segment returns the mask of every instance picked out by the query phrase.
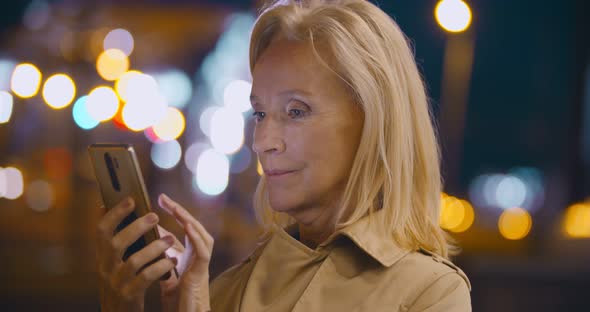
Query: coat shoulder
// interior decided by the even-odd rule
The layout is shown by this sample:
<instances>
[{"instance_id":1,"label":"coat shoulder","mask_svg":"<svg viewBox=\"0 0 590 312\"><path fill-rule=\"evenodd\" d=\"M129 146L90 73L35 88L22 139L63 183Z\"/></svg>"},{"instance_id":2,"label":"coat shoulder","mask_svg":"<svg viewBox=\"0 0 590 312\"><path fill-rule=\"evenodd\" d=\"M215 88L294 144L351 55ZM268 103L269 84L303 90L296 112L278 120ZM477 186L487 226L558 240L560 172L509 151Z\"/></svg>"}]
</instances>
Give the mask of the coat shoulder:
<instances>
[{"instance_id":1,"label":"coat shoulder","mask_svg":"<svg viewBox=\"0 0 590 312\"><path fill-rule=\"evenodd\" d=\"M457 312L460 306L462 308L470 307L470 295L471 285L469 280L465 273L456 265L450 261L433 253L423 250L419 250L407 254L391 267L387 269L391 275L398 283L404 285L403 292L404 302L402 311L420 311L419 307L437 304L445 304L450 303L457 306Z\"/></svg>"},{"instance_id":2,"label":"coat shoulder","mask_svg":"<svg viewBox=\"0 0 590 312\"><path fill-rule=\"evenodd\" d=\"M423 249L417 250L419 251L410 252L392 266L410 274L414 277L414 281L422 281L428 283L437 279L444 275L451 274L456 274L464 281L468 289L471 290L471 284L466 274L455 264L449 260L429 251Z\"/></svg>"}]
</instances>

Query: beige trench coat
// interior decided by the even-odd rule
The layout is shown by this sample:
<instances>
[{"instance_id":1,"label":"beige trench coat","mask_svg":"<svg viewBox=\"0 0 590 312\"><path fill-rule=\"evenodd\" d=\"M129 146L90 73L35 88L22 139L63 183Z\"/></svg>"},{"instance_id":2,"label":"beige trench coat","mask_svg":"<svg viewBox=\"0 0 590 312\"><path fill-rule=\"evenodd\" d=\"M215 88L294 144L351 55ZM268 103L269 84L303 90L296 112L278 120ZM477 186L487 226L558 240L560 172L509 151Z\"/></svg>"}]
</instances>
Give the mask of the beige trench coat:
<instances>
[{"instance_id":1,"label":"beige trench coat","mask_svg":"<svg viewBox=\"0 0 590 312\"><path fill-rule=\"evenodd\" d=\"M392 242L380 236L368 224L368 218L364 218L339 232L315 250L308 248L289 234L290 230L278 229L244 261L224 272L212 282L210 290L212 312L227 311L294 311L298 312L339 311L471 311L470 291L472 286L463 271L449 261L423 250L413 252L401 249Z\"/></svg>"}]
</instances>

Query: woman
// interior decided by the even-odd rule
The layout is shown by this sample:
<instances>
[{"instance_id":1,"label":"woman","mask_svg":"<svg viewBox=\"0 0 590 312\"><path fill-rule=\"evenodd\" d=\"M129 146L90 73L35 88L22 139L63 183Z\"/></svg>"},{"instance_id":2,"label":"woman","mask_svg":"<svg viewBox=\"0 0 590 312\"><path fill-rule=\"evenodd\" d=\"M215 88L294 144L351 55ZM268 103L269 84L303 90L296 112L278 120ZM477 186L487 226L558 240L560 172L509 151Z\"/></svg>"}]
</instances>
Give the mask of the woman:
<instances>
[{"instance_id":1,"label":"woman","mask_svg":"<svg viewBox=\"0 0 590 312\"><path fill-rule=\"evenodd\" d=\"M464 273L446 258L454 251L438 224L441 187L438 150L423 84L405 37L390 17L366 0L343 0L339 1L295 1L273 4L259 16L251 37L250 62L253 81L251 97L255 122L253 147L264 169L254 199L255 210L268 235L248 259L225 272L208 286L208 266L214 241L203 226L181 206L163 194L159 199L160 205L182 225L187 236L186 250L171 234L154 242L124 262L119 257L128 245L158 223L157 215L151 214L141 218L113 237L113 230L133 206L121 204L108 212L99 223L100 242L99 251L103 309L142 310L145 288L176 265L181 275L160 283L166 308L193 311L339 311L470 311L469 282ZM176 258L161 260L140 271L145 264L167 249L176 251Z\"/></svg>"}]
</instances>

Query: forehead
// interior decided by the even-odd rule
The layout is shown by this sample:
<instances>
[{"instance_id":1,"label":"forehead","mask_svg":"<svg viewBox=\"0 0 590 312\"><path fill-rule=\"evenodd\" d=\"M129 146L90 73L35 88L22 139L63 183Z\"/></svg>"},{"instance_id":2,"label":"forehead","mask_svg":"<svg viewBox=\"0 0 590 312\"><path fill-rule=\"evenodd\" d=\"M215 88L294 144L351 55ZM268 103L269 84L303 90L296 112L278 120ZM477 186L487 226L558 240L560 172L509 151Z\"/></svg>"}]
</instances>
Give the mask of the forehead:
<instances>
[{"instance_id":1,"label":"forehead","mask_svg":"<svg viewBox=\"0 0 590 312\"><path fill-rule=\"evenodd\" d=\"M253 94L260 90L258 89L277 88L294 88L306 90L307 89L312 92L327 88L337 88L340 82L337 76L318 60L313 51L310 43L297 41L291 41L282 39L273 41L264 51L256 62L253 72Z\"/></svg>"}]
</instances>

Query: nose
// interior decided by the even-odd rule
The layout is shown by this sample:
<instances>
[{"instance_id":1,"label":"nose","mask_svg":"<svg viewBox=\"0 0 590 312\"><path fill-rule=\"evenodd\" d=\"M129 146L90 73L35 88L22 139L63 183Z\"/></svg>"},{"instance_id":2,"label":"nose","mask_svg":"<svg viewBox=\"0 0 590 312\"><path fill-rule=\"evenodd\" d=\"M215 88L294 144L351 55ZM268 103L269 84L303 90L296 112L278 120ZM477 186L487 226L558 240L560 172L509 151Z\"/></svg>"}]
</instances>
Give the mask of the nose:
<instances>
[{"instance_id":1,"label":"nose","mask_svg":"<svg viewBox=\"0 0 590 312\"><path fill-rule=\"evenodd\" d=\"M282 132L280 128L276 123L272 122L269 117L262 122L256 125L253 135L253 143L252 148L254 152L258 154L269 153L281 153L285 151L286 147L285 142L282 137Z\"/></svg>"}]
</instances>

